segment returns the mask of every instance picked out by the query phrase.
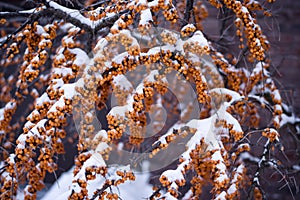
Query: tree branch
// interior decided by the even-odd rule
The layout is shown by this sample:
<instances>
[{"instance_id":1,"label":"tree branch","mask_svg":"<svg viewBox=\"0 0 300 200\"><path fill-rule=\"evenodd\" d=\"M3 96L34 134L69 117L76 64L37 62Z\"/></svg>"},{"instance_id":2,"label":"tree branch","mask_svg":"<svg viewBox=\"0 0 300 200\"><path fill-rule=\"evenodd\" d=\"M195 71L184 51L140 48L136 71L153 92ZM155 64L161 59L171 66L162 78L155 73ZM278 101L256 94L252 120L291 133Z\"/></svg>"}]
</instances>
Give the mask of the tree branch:
<instances>
[{"instance_id":1,"label":"tree branch","mask_svg":"<svg viewBox=\"0 0 300 200\"><path fill-rule=\"evenodd\" d=\"M192 9L193 9L194 0L186 0L185 12L184 13L184 18L182 27L189 23L189 21Z\"/></svg>"}]
</instances>

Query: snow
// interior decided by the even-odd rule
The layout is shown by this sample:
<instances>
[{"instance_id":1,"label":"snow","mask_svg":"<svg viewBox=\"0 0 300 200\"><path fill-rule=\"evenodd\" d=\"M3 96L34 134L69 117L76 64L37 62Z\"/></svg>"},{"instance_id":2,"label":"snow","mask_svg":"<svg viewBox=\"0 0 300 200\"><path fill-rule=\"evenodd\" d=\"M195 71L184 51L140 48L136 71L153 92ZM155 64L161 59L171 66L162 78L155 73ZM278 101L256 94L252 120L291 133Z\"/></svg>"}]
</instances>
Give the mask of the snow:
<instances>
[{"instance_id":1,"label":"snow","mask_svg":"<svg viewBox=\"0 0 300 200\"><path fill-rule=\"evenodd\" d=\"M135 173L136 179L135 181L127 181L119 186L118 188L119 188L120 197L123 199L145 199L151 195L153 191L152 192L152 187L148 182L150 175L150 173L146 173L144 172L142 173Z\"/></svg>"},{"instance_id":2,"label":"snow","mask_svg":"<svg viewBox=\"0 0 300 200\"><path fill-rule=\"evenodd\" d=\"M235 169L235 173L233 179L231 180L231 184L227 191L227 192L229 195L235 193L237 190L237 184L239 177L243 175L243 171L245 168L243 164L241 164Z\"/></svg>"},{"instance_id":3,"label":"snow","mask_svg":"<svg viewBox=\"0 0 300 200\"><path fill-rule=\"evenodd\" d=\"M214 92L220 94L220 95L225 94L227 94L231 96L232 98L226 105L232 104L232 103L243 99L245 97L243 96L242 96L238 93L234 91L230 90L226 88L214 88L210 90L210 93Z\"/></svg>"},{"instance_id":4,"label":"snow","mask_svg":"<svg viewBox=\"0 0 300 200\"><path fill-rule=\"evenodd\" d=\"M111 28L111 30L119 30L119 25L117 24L121 24L126 23L120 18L116 21L115 22Z\"/></svg>"},{"instance_id":5,"label":"snow","mask_svg":"<svg viewBox=\"0 0 300 200\"><path fill-rule=\"evenodd\" d=\"M256 42L256 46L257 46L261 47L261 43L259 39L257 37L255 41Z\"/></svg>"},{"instance_id":6,"label":"snow","mask_svg":"<svg viewBox=\"0 0 300 200\"><path fill-rule=\"evenodd\" d=\"M274 95L274 99L280 101L281 101L281 96L278 89L276 89L271 93Z\"/></svg>"},{"instance_id":7,"label":"snow","mask_svg":"<svg viewBox=\"0 0 300 200\"><path fill-rule=\"evenodd\" d=\"M270 72L264 68L265 63L263 62L258 62L252 72L254 76L259 75L261 72L264 76L268 77L270 76ZM256 42L260 44L260 40L259 42L258 38ZM244 71L246 71L245 69Z\"/></svg>"},{"instance_id":8,"label":"snow","mask_svg":"<svg viewBox=\"0 0 300 200\"><path fill-rule=\"evenodd\" d=\"M293 112L291 116L285 115L287 114L282 114L281 117L280 125L281 127L286 124L290 123L291 124L299 123L300 122L300 118L296 117L294 113Z\"/></svg>"},{"instance_id":9,"label":"snow","mask_svg":"<svg viewBox=\"0 0 300 200\"><path fill-rule=\"evenodd\" d=\"M107 47L108 41L105 39L107 38L101 38L97 43L95 47L95 49L96 51L105 47L106 45ZM97 57L97 54L96 55Z\"/></svg>"},{"instance_id":10,"label":"snow","mask_svg":"<svg viewBox=\"0 0 300 200\"><path fill-rule=\"evenodd\" d=\"M72 99L76 93L75 86L76 88L76 84L74 83L70 83L72 84L65 84L60 88L64 91L64 95L63 96L67 99Z\"/></svg>"},{"instance_id":11,"label":"snow","mask_svg":"<svg viewBox=\"0 0 300 200\"><path fill-rule=\"evenodd\" d=\"M238 149L242 149L244 146L248 146L246 147L250 149L250 145L247 143L242 144L238 145Z\"/></svg>"},{"instance_id":12,"label":"snow","mask_svg":"<svg viewBox=\"0 0 300 200\"><path fill-rule=\"evenodd\" d=\"M9 38L9 33L8 35L0 38L0 43L1 43L6 40L7 40L8 36Z\"/></svg>"},{"instance_id":13,"label":"snow","mask_svg":"<svg viewBox=\"0 0 300 200\"><path fill-rule=\"evenodd\" d=\"M281 119L279 115L275 115L277 116L273 117L273 122L280 125L281 123Z\"/></svg>"},{"instance_id":14,"label":"snow","mask_svg":"<svg viewBox=\"0 0 300 200\"><path fill-rule=\"evenodd\" d=\"M82 23L89 26L90 27L94 29L98 24L102 22L102 20L96 21L98 22L93 21L88 18L84 17L80 12L79 10L72 9L64 7L53 1L49 0L47 0L47 1L52 8L63 11L64 12L71 16L71 17L76 19L80 21Z\"/></svg>"},{"instance_id":15,"label":"snow","mask_svg":"<svg viewBox=\"0 0 300 200\"><path fill-rule=\"evenodd\" d=\"M147 54L150 55L154 55L161 52L163 49L166 53L166 51L170 50L171 52L175 50L175 48L171 45L163 45L165 46L155 47L154 47L148 50Z\"/></svg>"},{"instance_id":16,"label":"snow","mask_svg":"<svg viewBox=\"0 0 300 200\"><path fill-rule=\"evenodd\" d=\"M184 30L188 28L195 28L193 29L197 28L192 24L188 24L184 26L181 30Z\"/></svg>"},{"instance_id":17,"label":"snow","mask_svg":"<svg viewBox=\"0 0 300 200\"><path fill-rule=\"evenodd\" d=\"M54 74L58 74L64 77L68 75L72 75L73 73L71 68L62 67L60 68L53 68L53 72ZM59 58L62 59L63 59L63 57ZM56 59L58 59L57 56Z\"/></svg>"},{"instance_id":18,"label":"snow","mask_svg":"<svg viewBox=\"0 0 300 200\"><path fill-rule=\"evenodd\" d=\"M248 160L253 162L257 162L258 163L259 162L259 158L253 156L249 153L248 152L244 152L240 154L240 159L244 160Z\"/></svg>"},{"instance_id":19,"label":"snow","mask_svg":"<svg viewBox=\"0 0 300 200\"><path fill-rule=\"evenodd\" d=\"M73 65L74 64L78 66L83 66L83 65L88 63L89 60L90 62L90 60L87 54L82 49L78 48L71 48L73 49L68 49L71 53L76 55L76 59L73 61Z\"/></svg>"},{"instance_id":20,"label":"snow","mask_svg":"<svg viewBox=\"0 0 300 200\"><path fill-rule=\"evenodd\" d=\"M192 198L190 197L194 194L193 193L190 189L184 196L182 199L183 200L188 200Z\"/></svg>"},{"instance_id":21,"label":"snow","mask_svg":"<svg viewBox=\"0 0 300 200\"><path fill-rule=\"evenodd\" d=\"M240 164L236 170L236 171L240 176L242 174L245 168L246 167L242 164ZM237 180L237 176L235 176L235 180Z\"/></svg>"},{"instance_id":22,"label":"snow","mask_svg":"<svg viewBox=\"0 0 300 200\"><path fill-rule=\"evenodd\" d=\"M168 171L164 171L161 176L161 177L163 176L167 177L168 181L171 182L171 183L176 181L177 180L183 180L185 179L182 173L180 172L182 171L176 170L166 170Z\"/></svg>"},{"instance_id":23,"label":"snow","mask_svg":"<svg viewBox=\"0 0 300 200\"><path fill-rule=\"evenodd\" d=\"M192 44L196 44L200 46L201 47L209 47L208 42L201 31L199 30L193 34L193 36L184 41L177 36L177 41L175 45L175 49L181 53L181 54L185 55L184 49L183 47L184 45L189 43ZM173 49L171 45L170 44L168 48L172 51Z\"/></svg>"},{"instance_id":24,"label":"snow","mask_svg":"<svg viewBox=\"0 0 300 200\"><path fill-rule=\"evenodd\" d=\"M224 191L222 192L218 195L217 195L215 199L218 200L226 200L226 192Z\"/></svg>"},{"instance_id":25,"label":"snow","mask_svg":"<svg viewBox=\"0 0 300 200\"><path fill-rule=\"evenodd\" d=\"M71 187L71 182L73 175L73 168L72 168L67 172L63 173L57 181L52 186L45 195L42 199L45 200L53 199L58 200L63 200L68 199L70 187Z\"/></svg>"},{"instance_id":26,"label":"snow","mask_svg":"<svg viewBox=\"0 0 300 200\"><path fill-rule=\"evenodd\" d=\"M154 7L158 6L158 0L154 0L148 3L149 8L150 7Z\"/></svg>"},{"instance_id":27,"label":"snow","mask_svg":"<svg viewBox=\"0 0 300 200\"><path fill-rule=\"evenodd\" d=\"M52 113L58 112L57 111L58 108L63 108L65 106L65 102L63 96L61 96L58 101L53 104L47 113L47 114Z\"/></svg>"},{"instance_id":28,"label":"snow","mask_svg":"<svg viewBox=\"0 0 300 200\"><path fill-rule=\"evenodd\" d=\"M261 62L258 62L253 70L254 75L257 75L263 71L263 66Z\"/></svg>"},{"instance_id":29,"label":"snow","mask_svg":"<svg viewBox=\"0 0 300 200\"><path fill-rule=\"evenodd\" d=\"M43 39L39 42L39 46L43 46L42 45L51 43L51 40L47 39ZM42 34L46 37L44 38L48 37L48 34ZM42 51L47 52L45 50Z\"/></svg>"},{"instance_id":30,"label":"snow","mask_svg":"<svg viewBox=\"0 0 300 200\"><path fill-rule=\"evenodd\" d=\"M188 164L190 160L190 153L194 148L195 150L196 145L200 143L201 139L204 138L206 143L208 144L208 146L207 150L217 150L212 156L212 160L215 160L219 162L216 166L220 173L220 176L216 178L217 183L218 182L222 182L227 179L228 179L228 177L226 173L226 167L220 151L221 147L215 135L214 130L213 128L215 119L216 116L212 116L212 117L204 119L199 120L195 119L189 121L186 125L187 126L191 128L197 129L196 133L193 135L186 145L187 149L182 155L181 155L184 160L177 168L176 170L170 170L166 171L165 175L173 181L177 177L181 178L182 174L184 170L184 166ZM166 142L164 140L165 136L159 139L159 141L164 142ZM170 131L167 133L170 134Z\"/></svg>"},{"instance_id":31,"label":"snow","mask_svg":"<svg viewBox=\"0 0 300 200\"><path fill-rule=\"evenodd\" d=\"M194 135L187 144L187 147L189 148L189 152L190 151L195 148L197 144L199 144L202 138L205 138L205 136L210 135L209 137L212 137L211 131L212 125L212 117L211 117L209 118L208 118L200 120L194 119L189 121L186 125L191 128L197 129L196 133ZM189 153L187 155L189 158Z\"/></svg>"},{"instance_id":32,"label":"snow","mask_svg":"<svg viewBox=\"0 0 300 200\"><path fill-rule=\"evenodd\" d=\"M97 146L95 151L98 153L100 153L104 151L104 150L109 148L108 144L105 142L100 142Z\"/></svg>"},{"instance_id":33,"label":"snow","mask_svg":"<svg viewBox=\"0 0 300 200\"><path fill-rule=\"evenodd\" d=\"M31 61L31 63L35 63L34 62L38 63L39 61L39 55L38 54L34 57L33 58Z\"/></svg>"},{"instance_id":34,"label":"snow","mask_svg":"<svg viewBox=\"0 0 300 200\"><path fill-rule=\"evenodd\" d=\"M167 200L176 200L178 199L173 196L168 192L169 193L164 194L163 197Z\"/></svg>"},{"instance_id":35,"label":"snow","mask_svg":"<svg viewBox=\"0 0 300 200\"><path fill-rule=\"evenodd\" d=\"M24 128L25 128L29 129L35 125L35 124L30 121L27 121L24 126Z\"/></svg>"},{"instance_id":36,"label":"snow","mask_svg":"<svg viewBox=\"0 0 300 200\"><path fill-rule=\"evenodd\" d=\"M121 74L120 74L116 76L115 76L113 80L113 84L117 86L118 86L122 87L120 88L127 91L130 91L133 87L131 83L127 80L126 76L125 76Z\"/></svg>"},{"instance_id":37,"label":"snow","mask_svg":"<svg viewBox=\"0 0 300 200\"><path fill-rule=\"evenodd\" d=\"M46 33L43 27L39 25L36 25L37 31L35 32L39 35L43 35L42 34Z\"/></svg>"},{"instance_id":38,"label":"snow","mask_svg":"<svg viewBox=\"0 0 300 200\"><path fill-rule=\"evenodd\" d=\"M4 114L5 110L10 110L15 108L16 104L15 102L9 102L4 106L6 107L1 108L0 111L0 120L3 120L4 118Z\"/></svg>"},{"instance_id":39,"label":"snow","mask_svg":"<svg viewBox=\"0 0 300 200\"><path fill-rule=\"evenodd\" d=\"M135 90L137 94L143 94L144 85L145 84L141 83L136 87L136 90Z\"/></svg>"},{"instance_id":40,"label":"snow","mask_svg":"<svg viewBox=\"0 0 300 200\"><path fill-rule=\"evenodd\" d=\"M293 165L292 168L297 171L300 171L300 166L298 165Z\"/></svg>"},{"instance_id":41,"label":"snow","mask_svg":"<svg viewBox=\"0 0 300 200\"><path fill-rule=\"evenodd\" d=\"M82 169L84 169L89 166L96 166L100 167L102 166L106 166L105 162L103 158L100 153L94 152L96 153L93 153L91 157L87 160L85 161L83 167L82 165Z\"/></svg>"},{"instance_id":42,"label":"snow","mask_svg":"<svg viewBox=\"0 0 300 200\"><path fill-rule=\"evenodd\" d=\"M205 47L205 46L209 47L208 41L207 41L202 32L198 30L198 31L195 32L193 36L185 41L185 43L195 42L199 44L201 47Z\"/></svg>"},{"instance_id":43,"label":"snow","mask_svg":"<svg viewBox=\"0 0 300 200\"><path fill-rule=\"evenodd\" d=\"M144 79L144 81L151 82L152 83L156 81L156 76L159 75L159 74L158 70L152 70L148 76Z\"/></svg>"},{"instance_id":44,"label":"snow","mask_svg":"<svg viewBox=\"0 0 300 200\"><path fill-rule=\"evenodd\" d=\"M232 124L233 126L232 130L239 132L243 132L243 131L239 123L232 115L225 111L225 115L223 119L227 121L227 124Z\"/></svg>"},{"instance_id":45,"label":"snow","mask_svg":"<svg viewBox=\"0 0 300 200\"><path fill-rule=\"evenodd\" d=\"M269 130L272 134L272 132L276 134L276 139L275 137L276 141L279 141L279 136L278 138L279 134L280 133L276 132L278 131L273 128L270 128Z\"/></svg>"},{"instance_id":46,"label":"snow","mask_svg":"<svg viewBox=\"0 0 300 200\"><path fill-rule=\"evenodd\" d=\"M3 108L1 108L0 111L0 119L1 121L4 120L4 113L5 109Z\"/></svg>"},{"instance_id":47,"label":"snow","mask_svg":"<svg viewBox=\"0 0 300 200\"><path fill-rule=\"evenodd\" d=\"M255 3L253 4L257 4L260 3L254 0L248 0L250 1L246 4L249 5Z\"/></svg>"},{"instance_id":48,"label":"snow","mask_svg":"<svg viewBox=\"0 0 300 200\"><path fill-rule=\"evenodd\" d=\"M177 179L182 178L182 171L184 170L184 166L190 162L190 152L197 146L204 137L205 143L209 145L206 150L216 150L213 154L211 159L217 161L218 163L216 166L219 172L219 176L214 181L221 183L229 179L226 172L227 168L224 162L224 160L221 154L221 150L223 147L222 143L217 139L216 132L214 125L217 120L224 119L228 124L232 124L235 131L242 132L242 129L240 125L237 120L226 111L227 106L231 103L224 102L216 113L210 117L205 119L191 119L188 123L184 124L176 124L176 129L186 126L196 129L195 134L191 138L186 145L187 149L181 156L184 161L174 170L168 170L163 173L171 182ZM232 96L231 102L242 99L241 95L235 92L226 89L222 90L224 88L216 88L215 91L222 93L226 93ZM166 143L165 139L167 135L172 134L173 127L171 127L168 132L159 139L157 142ZM224 200L226 193L221 194L217 197ZM236 186L231 186L229 192L234 192ZM237 169L237 174L242 173L243 167Z\"/></svg>"},{"instance_id":49,"label":"snow","mask_svg":"<svg viewBox=\"0 0 300 200\"><path fill-rule=\"evenodd\" d=\"M146 9L141 11L141 14L139 24L139 25L143 26L146 25L150 24L148 23L153 21L151 12L149 8Z\"/></svg>"},{"instance_id":50,"label":"snow","mask_svg":"<svg viewBox=\"0 0 300 200\"><path fill-rule=\"evenodd\" d=\"M248 9L244 6L242 6L242 12L247 13L249 13Z\"/></svg>"},{"instance_id":51,"label":"snow","mask_svg":"<svg viewBox=\"0 0 300 200\"><path fill-rule=\"evenodd\" d=\"M173 130L175 129L176 130L181 129L179 128L183 127L184 124L178 123L174 124L171 128L169 128L168 132L159 138L154 144L161 142L159 143L163 144L167 144L166 137L172 134L173 134Z\"/></svg>"},{"instance_id":52,"label":"snow","mask_svg":"<svg viewBox=\"0 0 300 200\"><path fill-rule=\"evenodd\" d=\"M40 97L36 99L36 105L38 106L42 106L44 102L50 102L50 100L48 95L46 92L41 95L43 96L40 96Z\"/></svg>"},{"instance_id":53,"label":"snow","mask_svg":"<svg viewBox=\"0 0 300 200\"><path fill-rule=\"evenodd\" d=\"M30 63L26 68L25 71L26 72L30 73L35 71Z\"/></svg>"},{"instance_id":54,"label":"snow","mask_svg":"<svg viewBox=\"0 0 300 200\"><path fill-rule=\"evenodd\" d=\"M136 181L128 181L118 186L118 190L113 192L120 194L121 199L127 199L131 200L136 199L145 199L151 195L153 191L152 192L152 187L148 182L151 173L142 172L144 173L134 173L136 177ZM68 199L69 194L71 193L71 189L75 189L72 187L73 171L73 167L67 172L63 173L57 181L46 193L42 198L42 200L50 200L48 199L63 200ZM88 191L94 191L102 187L100 186L104 183L105 179L100 177L95 178L100 181L93 180L88 182ZM126 167L125 170L129 170ZM78 189L80 189L77 184Z\"/></svg>"},{"instance_id":55,"label":"snow","mask_svg":"<svg viewBox=\"0 0 300 200\"><path fill-rule=\"evenodd\" d=\"M53 85L53 89L57 90L58 89L64 85L64 81L60 78L58 79L53 79L52 81Z\"/></svg>"},{"instance_id":56,"label":"snow","mask_svg":"<svg viewBox=\"0 0 300 200\"><path fill-rule=\"evenodd\" d=\"M259 185L260 185L259 180L256 176L253 180L253 182L258 184ZM257 173L254 175L257 176Z\"/></svg>"},{"instance_id":57,"label":"snow","mask_svg":"<svg viewBox=\"0 0 300 200\"><path fill-rule=\"evenodd\" d=\"M130 105L127 105L123 106L116 106L112 108L108 114L109 115L115 116L119 116L125 118L125 115L128 110L128 106Z\"/></svg>"},{"instance_id":58,"label":"snow","mask_svg":"<svg viewBox=\"0 0 300 200\"><path fill-rule=\"evenodd\" d=\"M35 136L40 137L40 133L38 132L38 128L44 128L45 122L46 124L47 119L43 119L41 120L32 128L28 131L29 132L25 134L23 133L20 135L19 136L17 140L18 142L17 148L21 149L25 148L26 139L31 136Z\"/></svg>"},{"instance_id":59,"label":"snow","mask_svg":"<svg viewBox=\"0 0 300 200\"><path fill-rule=\"evenodd\" d=\"M33 110L27 117L28 118L32 118L34 114L35 115L39 115L40 114L37 110Z\"/></svg>"},{"instance_id":60,"label":"snow","mask_svg":"<svg viewBox=\"0 0 300 200\"><path fill-rule=\"evenodd\" d=\"M227 192L229 195L235 193L237 191L236 184L233 184L228 188Z\"/></svg>"},{"instance_id":61,"label":"snow","mask_svg":"<svg viewBox=\"0 0 300 200\"><path fill-rule=\"evenodd\" d=\"M209 144L208 149L212 149L219 148L219 142L216 137L215 132L214 125L216 120L218 120L222 119L226 120L228 124L232 124L233 126L233 130L237 131L238 132L242 132L242 129L240 125L237 120L226 111L226 106L222 105L221 107L215 114L208 118L200 120L194 119L187 123L186 125L197 130L195 134L188 143L187 146L191 148L194 148L199 142L202 138L204 138L206 143Z\"/></svg>"},{"instance_id":62,"label":"snow","mask_svg":"<svg viewBox=\"0 0 300 200\"><path fill-rule=\"evenodd\" d=\"M115 63L118 64L122 64L122 62L125 58L129 56L128 52L124 52L122 53L117 55L111 60Z\"/></svg>"},{"instance_id":63,"label":"snow","mask_svg":"<svg viewBox=\"0 0 300 200\"><path fill-rule=\"evenodd\" d=\"M71 44L75 42L74 41L73 38L69 36L65 36L62 40L67 44Z\"/></svg>"},{"instance_id":64,"label":"snow","mask_svg":"<svg viewBox=\"0 0 300 200\"><path fill-rule=\"evenodd\" d=\"M225 180L229 178L228 177L226 173L226 164L225 166L224 161L221 155L221 154L220 150L219 150L215 152L212 156L211 160L218 161L220 162L216 165L216 167L219 171L219 177L216 178L215 181L221 183L225 181Z\"/></svg>"},{"instance_id":65,"label":"snow","mask_svg":"<svg viewBox=\"0 0 300 200\"><path fill-rule=\"evenodd\" d=\"M18 13L24 14L28 14L26 13L31 14L32 14L36 12L37 10L37 8L31 8L33 9L26 10L18 11ZM0 12L1 15L10 14L12 13L10 12ZM38 8L45 9L47 8L44 6Z\"/></svg>"},{"instance_id":66,"label":"snow","mask_svg":"<svg viewBox=\"0 0 300 200\"><path fill-rule=\"evenodd\" d=\"M69 28L69 32L79 32L81 29L79 27L75 27L75 26L71 24L71 26Z\"/></svg>"},{"instance_id":67,"label":"snow","mask_svg":"<svg viewBox=\"0 0 300 200\"><path fill-rule=\"evenodd\" d=\"M15 159L14 161L15 157L15 154L10 154L9 159L9 163L15 164Z\"/></svg>"},{"instance_id":68,"label":"snow","mask_svg":"<svg viewBox=\"0 0 300 200\"><path fill-rule=\"evenodd\" d=\"M102 136L102 138L107 139L108 137L107 132L104 130L100 130L94 137L94 139L99 140Z\"/></svg>"},{"instance_id":69,"label":"snow","mask_svg":"<svg viewBox=\"0 0 300 200\"><path fill-rule=\"evenodd\" d=\"M145 0L137 0L137 5L147 5L147 1Z\"/></svg>"},{"instance_id":70,"label":"snow","mask_svg":"<svg viewBox=\"0 0 300 200\"><path fill-rule=\"evenodd\" d=\"M86 179L85 172L87 167L106 167L106 164L101 154L97 152L90 151L85 153L92 153L91 157L88 158L84 163L80 170L73 179L78 179L86 181ZM77 183L76 183L72 185L76 187ZM80 189L80 186L79 188L76 189Z\"/></svg>"}]
</instances>

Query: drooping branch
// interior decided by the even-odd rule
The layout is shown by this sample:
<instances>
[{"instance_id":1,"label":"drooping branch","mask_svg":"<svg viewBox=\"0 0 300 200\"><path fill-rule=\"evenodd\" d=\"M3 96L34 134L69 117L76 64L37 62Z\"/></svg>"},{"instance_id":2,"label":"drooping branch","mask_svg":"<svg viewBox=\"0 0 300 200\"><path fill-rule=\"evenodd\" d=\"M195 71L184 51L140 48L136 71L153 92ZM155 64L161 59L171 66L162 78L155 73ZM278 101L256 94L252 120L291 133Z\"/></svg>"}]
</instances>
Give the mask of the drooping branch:
<instances>
[{"instance_id":1,"label":"drooping branch","mask_svg":"<svg viewBox=\"0 0 300 200\"><path fill-rule=\"evenodd\" d=\"M94 35L100 30L107 27L111 27L123 14L130 13L130 10L126 9L114 14L115 15L105 17L97 21L93 21L86 17L81 14L78 10L67 8L58 4L58 3L51 1L47 0L42 2L45 6L35 8L30 10L13 12L0 12L0 17L4 16L7 17L28 17L28 19L15 31L7 37L5 41L1 43L1 48L5 44L12 39L12 37L22 30L27 24L31 24L35 21L42 17L48 17L50 16L55 18L64 20L84 30L93 35Z\"/></svg>"},{"instance_id":2,"label":"drooping branch","mask_svg":"<svg viewBox=\"0 0 300 200\"><path fill-rule=\"evenodd\" d=\"M87 31L87 32L94 33L98 32L101 29L107 27L111 27L114 23L121 15L129 12L129 10L124 10L112 16L105 17L102 19L98 21L91 21L89 18L85 17L77 10L64 7L55 2L46 0L48 1L44 1L44 3L49 11L50 13L54 14L57 18L66 20L68 22Z\"/></svg>"},{"instance_id":3,"label":"drooping branch","mask_svg":"<svg viewBox=\"0 0 300 200\"><path fill-rule=\"evenodd\" d=\"M85 8L69 0L36 0L37 11L14 11L7 16L10 23L15 15L25 23L17 31L10 35L3 34L3 39L11 37L13 41L3 49L11 54L10 60L23 57L24 64L15 62L17 66L21 65L20 76L21 82L11 81L9 76L18 79L7 70L2 78L0 73L0 86L17 84L10 92L16 91L20 98L27 97L29 92L34 93L31 112L26 119L22 134L18 137L14 135L17 146L13 149L16 152L3 156L8 162L3 173L0 166L0 177L5 186L1 185L0 193L8 192L0 198L8 198L17 194L18 178L22 175L26 176L25 198L35 198L37 191L41 190L44 179L47 171L51 173L59 167L54 161L57 154L63 153L62 140L67 132L75 132L65 127L67 117L79 111L75 124L79 135L78 150L79 154L76 158L72 184L69 195L71 199L121 198L122 192L115 192L119 185L129 180L134 181L134 175L128 172L148 156L166 158L159 153L172 150L172 145L178 149L177 142L182 137L189 140L181 143L186 145L186 150L180 154L177 168L168 167L160 171L159 185L155 187L150 199L165 198L200 197L204 183L211 183L213 198L219 199L239 197L239 193L245 188L243 184L247 166L241 156L243 151L250 151L250 143L243 127L249 127L244 119L253 119L250 124L255 124L259 118L253 100L267 106L274 104L262 94L267 93L273 96L275 106L269 110L278 116L281 114L280 95L267 73L267 64L256 60L254 69L239 68L224 55L214 50L213 45L221 41L208 42L209 35L203 33L201 22L207 15L205 6L202 1L188 0L174 4L172 0L144 1L99 1ZM13 98L6 98L0 102L7 104L0 112L0 143L4 145L13 130L5 128L19 119L14 116L17 105L27 105L25 101L8 102ZM243 6L236 10L241 29L251 18L252 12L246 1L231 1L230 7ZM110 170L114 167L104 160L115 152L123 158L130 152L130 163L125 170ZM106 116L108 128L94 126L99 112L106 103L108 113L100 116ZM263 40L257 40L258 33L254 32L245 29L245 35L253 32L255 41L246 45L253 44L253 50L257 50ZM184 99L189 93L181 78L193 86L195 94L189 99ZM204 106L195 116L189 116L195 107L195 99ZM109 105L108 101L114 94L119 105ZM160 33L161 21L172 22ZM174 24L181 35L176 34L169 30ZM143 76L132 77L128 74L142 71ZM273 130L264 134L271 140L275 134ZM163 118L164 109L170 117L166 123ZM47 60L50 70L46 73L44 64ZM174 74L181 76L178 80L168 76ZM92 50L95 54L93 58L86 53ZM97 186L91 188L93 181L97 182ZM223 78L227 80L228 85L223 85ZM1 176L6 172L10 173L8 177ZM49 75L45 83L44 75ZM150 30L154 25L156 30ZM192 134L191 138L185 137Z\"/></svg>"}]
</instances>

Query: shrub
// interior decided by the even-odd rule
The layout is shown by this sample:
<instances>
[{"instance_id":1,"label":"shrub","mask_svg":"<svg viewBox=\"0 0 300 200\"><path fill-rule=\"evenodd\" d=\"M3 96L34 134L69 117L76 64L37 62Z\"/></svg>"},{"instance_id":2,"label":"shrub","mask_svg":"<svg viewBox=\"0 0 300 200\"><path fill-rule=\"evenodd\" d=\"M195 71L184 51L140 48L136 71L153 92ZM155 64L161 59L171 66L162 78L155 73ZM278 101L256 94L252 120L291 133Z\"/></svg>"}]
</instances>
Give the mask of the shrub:
<instances>
[{"instance_id":1,"label":"shrub","mask_svg":"<svg viewBox=\"0 0 300 200\"><path fill-rule=\"evenodd\" d=\"M38 191L43 190L46 175L59 169L57 155L65 153L66 141L77 144L78 154L74 160L73 180L68 195L70 199L126 199L118 189L121 185L134 180L139 171L150 174L153 192L149 194L148 199L198 199L210 189L211 199L229 199L246 198L264 199L271 196L262 180L266 170L275 171L286 183L285 187L291 188L287 175L289 168L280 162L276 155L284 153L278 130L288 119L280 94L269 72L271 61L268 56L270 45L255 15L260 12L267 16L272 16L269 8L271 1L221 1L213 0L207 1L221 12L227 13L236 28L223 27L219 41L215 41L206 34L202 23L209 14L203 1L188 0L180 2L170 0L138 1L62 1L38 0L30 3L28 10L15 10L14 6L6 5L0 13L2 26L1 51L1 97L0 122L1 162L1 199L12 199L21 193L17 188L24 187L24 199L36 199ZM219 48L220 40L235 32L234 38L239 44L226 50ZM142 167L148 160L148 169ZM238 49L239 54L231 53Z\"/></svg>"}]
</instances>

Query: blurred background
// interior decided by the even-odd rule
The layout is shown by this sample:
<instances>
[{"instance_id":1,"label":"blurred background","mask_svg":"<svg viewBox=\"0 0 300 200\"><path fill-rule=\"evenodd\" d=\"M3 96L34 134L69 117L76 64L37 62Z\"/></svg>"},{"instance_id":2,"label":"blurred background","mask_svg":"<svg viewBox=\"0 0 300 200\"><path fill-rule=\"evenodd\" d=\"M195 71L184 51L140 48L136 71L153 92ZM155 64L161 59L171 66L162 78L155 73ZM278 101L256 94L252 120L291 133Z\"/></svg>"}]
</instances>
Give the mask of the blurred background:
<instances>
[{"instance_id":1,"label":"blurred background","mask_svg":"<svg viewBox=\"0 0 300 200\"><path fill-rule=\"evenodd\" d=\"M300 19L300 0L277 0L270 8L271 12L273 16L269 17L258 15L258 21L261 26L264 33L267 37L271 45L270 53L270 57L272 65L270 69L271 74L281 94L284 103L291 107L298 117L300 116ZM230 35L234 34L234 25L230 20L226 21L224 17L224 13L219 13L217 9L209 5L209 3L205 3L209 14L208 18L204 20L203 25L204 29L204 33L214 40L218 40L221 48L230 49L237 45L234 41L230 41ZM282 141L286 149L285 152L290 163L286 164L290 166L300 163L299 157L300 153L299 143L300 135L295 126L287 126L280 130ZM76 144L70 144L66 141L65 155L59 155L58 165L61 166L56 175L59 176L62 172L66 171L73 165L74 157L77 153ZM289 188L285 187L278 189L285 183L279 182L278 177L273 177L273 180L269 180L269 187L268 192L275 192L271 199L291 199ZM31 8L33 3L29 1L13 0L2 0L0 3L0 11L9 9L6 4L12 4L16 6L11 9L27 8ZM299 190L300 178L299 170L295 177L296 184L291 186L294 191L295 199L300 199L300 194L295 194ZM221 23L228 27L226 35L229 36L219 41L220 35L220 27ZM57 177L52 174L47 176L46 180L51 186ZM266 178L271 175L266 173ZM56 0L60 2L65 0Z\"/></svg>"}]
</instances>

